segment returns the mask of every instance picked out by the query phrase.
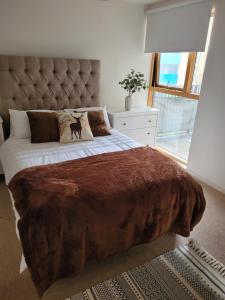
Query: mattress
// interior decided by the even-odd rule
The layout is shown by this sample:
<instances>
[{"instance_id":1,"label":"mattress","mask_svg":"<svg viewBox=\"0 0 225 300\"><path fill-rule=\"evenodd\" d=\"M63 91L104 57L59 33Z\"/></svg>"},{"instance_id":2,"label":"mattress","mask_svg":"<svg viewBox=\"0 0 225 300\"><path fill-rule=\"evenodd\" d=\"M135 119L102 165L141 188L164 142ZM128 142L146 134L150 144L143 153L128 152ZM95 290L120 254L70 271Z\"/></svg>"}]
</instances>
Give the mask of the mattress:
<instances>
[{"instance_id":1,"label":"mattress","mask_svg":"<svg viewBox=\"0 0 225 300\"><path fill-rule=\"evenodd\" d=\"M31 144L30 139L18 139L11 137L2 144L0 148L0 158L5 176L6 184L8 184L15 174L24 169L33 166L44 165L87 157L99 154L126 150L140 146L142 145L116 130L111 130L112 135L100 137L96 137L93 141L88 141L70 144L60 144L56 142L36 144ZM14 206L14 200L10 192L10 195L15 216L16 226L16 232L19 239L17 224L19 219L19 215ZM22 257L20 267L20 273L26 268L26 264L23 255Z\"/></svg>"}]
</instances>

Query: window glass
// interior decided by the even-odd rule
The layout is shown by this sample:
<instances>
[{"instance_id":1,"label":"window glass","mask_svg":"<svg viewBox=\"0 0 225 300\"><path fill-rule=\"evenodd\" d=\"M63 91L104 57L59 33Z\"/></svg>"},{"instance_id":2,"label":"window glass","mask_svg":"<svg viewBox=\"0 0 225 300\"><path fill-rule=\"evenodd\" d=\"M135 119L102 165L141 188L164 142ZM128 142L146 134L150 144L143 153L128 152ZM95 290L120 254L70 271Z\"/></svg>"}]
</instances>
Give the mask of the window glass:
<instances>
[{"instance_id":1,"label":"window glass","mask_svg":"<svg viewBox=\"0 0 225 300\"><path fill-rule=\"evenodd\" d=\"M197 54L195 66L192 83L191 92L191 93L200 95L202 81L205 67L206 60L207 54L206 52L198 52Z\"/></svg>"},{"instance_id":2,"label":"window glass","mask_svg":"<svg viewBox=\"0 0 225 300\"><path fill-rule=\"evenodd\" d=\"M161 85L174 88L182 88L184 87L186 71L187 68L188 58L189 53L161 53L160 55L159 76L158 80L158 84Z\"/></svg>"}]
</instances>

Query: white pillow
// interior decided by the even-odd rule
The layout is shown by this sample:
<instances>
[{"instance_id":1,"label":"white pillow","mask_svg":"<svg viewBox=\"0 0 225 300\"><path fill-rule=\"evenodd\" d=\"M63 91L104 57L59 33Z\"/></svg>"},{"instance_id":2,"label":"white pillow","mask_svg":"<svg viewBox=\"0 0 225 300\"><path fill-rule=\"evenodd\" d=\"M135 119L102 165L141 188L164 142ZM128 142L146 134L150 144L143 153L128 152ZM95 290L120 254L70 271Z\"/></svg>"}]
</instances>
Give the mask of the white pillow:
<instances>
[{"instance_id":1,"label":"white pillow","mask_svg":"<svg viewBox=\"0 0 225 300\"><path fill-rule=\"evenodd\" d=\"M22 111L9 109L10 119L10 124L11 132L10 136L12 136L12 135L16 138L21 139L30 138L31 136L29 121L26 111Z\"/></svg>"},{"instance_id":2,"label":"white pillow","mask_svg":"<svg viewBox=\"0 0 225 300\"><path fill-rule=\"evenodd\" d=\"M10 119L10 137L14 136L15 138L22 139L30 138L31 136L29 120L26 111L24 111L9 109ZM37 111L48 112L51 110L30 110L33 111Z\"/></svg>"},{"instance_id":3,"label":"white pillow","mask_svg":"<svg viewBox=\"0 0 225 300\"><path fill-rule=\"evenodd\" d=\"M65 109L63 110L67 112L76 111L103 111L104 117L104 119L108 128L108 129L112 129L111 128L109 120L108 115L106 108L106 106L102 107L85 107L79 108L69 109Z\"/></svg>"}]
</instances>

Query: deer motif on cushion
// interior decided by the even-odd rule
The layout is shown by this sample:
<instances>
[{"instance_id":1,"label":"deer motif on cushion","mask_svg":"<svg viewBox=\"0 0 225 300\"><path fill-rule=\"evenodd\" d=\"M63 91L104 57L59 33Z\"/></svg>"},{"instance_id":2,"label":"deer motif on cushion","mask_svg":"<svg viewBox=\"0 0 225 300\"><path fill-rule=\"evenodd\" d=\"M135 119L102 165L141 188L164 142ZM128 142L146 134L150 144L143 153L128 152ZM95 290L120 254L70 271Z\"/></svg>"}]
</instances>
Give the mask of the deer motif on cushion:
<instances>
[{"instance_id":1,"label":"deer motif on cushion","mask_svg":"<svg viewBox=\"0 0 225 300\"><path fill-rule=\"evenodd\" d=\"M78 118L74 117L75 120L76 118L76 123L72 123L70 124L71 136L71 140L73 140L73 133L74 135L77 139L81 139L82 138L81 133L82 128L81 123L80 121L81 117Z\"/></svg>"}]
</instances>

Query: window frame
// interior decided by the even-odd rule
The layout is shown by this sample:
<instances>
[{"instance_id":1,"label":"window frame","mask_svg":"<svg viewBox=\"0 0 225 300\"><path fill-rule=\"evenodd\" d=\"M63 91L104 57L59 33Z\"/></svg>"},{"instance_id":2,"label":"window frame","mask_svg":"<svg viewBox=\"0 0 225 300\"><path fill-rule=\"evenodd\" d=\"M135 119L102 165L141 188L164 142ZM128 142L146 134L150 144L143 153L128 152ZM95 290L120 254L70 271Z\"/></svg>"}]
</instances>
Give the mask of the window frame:
<instances>
[{"instance_id":1,"label":"window frame","mask_svg":"<svg viewBox=\"0 0 225 300\"><path fill-rule=\"evenodd\" d=\"M160 58L160 53L156 53L152 54L150 70L150 81L148 97L148 105L151 106L153 105L153 96L154 92L156 92L168 94L183 97L192 100L199 100L200 95L199 94L195 94L191 92L193 78L195 67L197 55L197 53L191 52L190 52L188 56L188 59L186 71L184 86L183 88L170 87L163 85L158 84L159 80Z\"/></svg>"}]
</instances>

